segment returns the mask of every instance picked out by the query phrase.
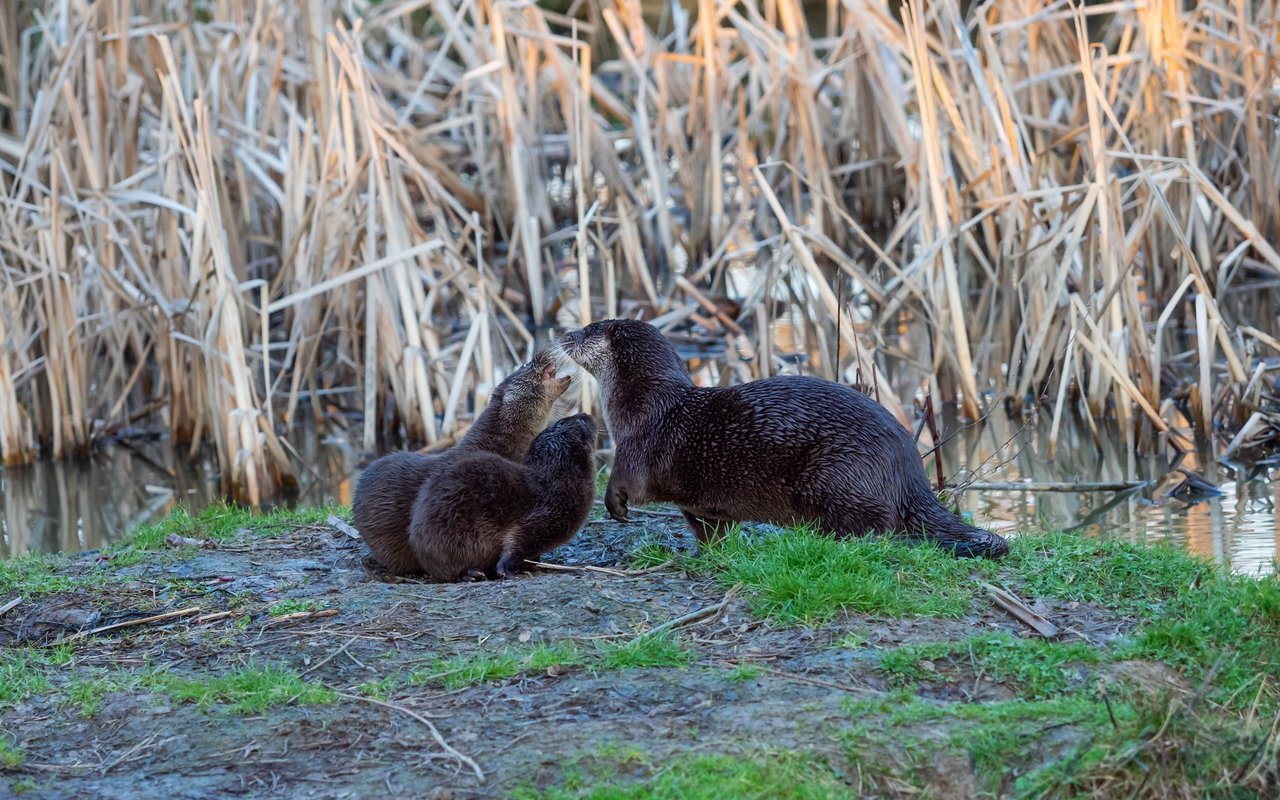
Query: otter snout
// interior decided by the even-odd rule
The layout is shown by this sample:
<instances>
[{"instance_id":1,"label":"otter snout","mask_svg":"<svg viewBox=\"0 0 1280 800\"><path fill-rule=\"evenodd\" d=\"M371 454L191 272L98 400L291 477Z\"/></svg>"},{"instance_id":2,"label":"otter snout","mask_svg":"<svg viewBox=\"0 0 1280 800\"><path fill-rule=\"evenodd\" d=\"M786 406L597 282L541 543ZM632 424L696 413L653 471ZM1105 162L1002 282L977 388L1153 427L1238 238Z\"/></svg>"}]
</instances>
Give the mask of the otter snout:
<instances>
[{"instance_id":1,"label":"otter snout","mask_svg":"<svg viewBox=\"0 0 1280 800\"><path fill-rule=\"evenodd\" d=\"M585 330L580 328L565 333L559 338L557 342L561 350L570 358L576 362L579 362L579 358L585 337Z\"/></svg>"}]
</instances>

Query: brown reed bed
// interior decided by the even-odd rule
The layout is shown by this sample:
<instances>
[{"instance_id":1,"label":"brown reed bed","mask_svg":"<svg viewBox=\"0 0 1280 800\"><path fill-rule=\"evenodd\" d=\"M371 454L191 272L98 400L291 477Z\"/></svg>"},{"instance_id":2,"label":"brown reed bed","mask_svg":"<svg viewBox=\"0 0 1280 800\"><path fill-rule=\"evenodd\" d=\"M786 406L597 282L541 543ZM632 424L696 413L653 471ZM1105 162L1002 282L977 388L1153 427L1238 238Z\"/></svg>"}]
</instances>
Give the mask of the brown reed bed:
<instances>
[{"instance_id":1,"label":"brown reed bed","mask_svg":"<svg viewBox=\"0 0 1280 800\"><path fill-rule=\"evenodd\" d=\"M5 464L85 453L97 442L160 424L179 442L213 443L228 493L256 504L295 480L287 435L301 417L363 410L366 449L384 432L428 445L450 439L499 378L557 326L636 312L708 349L690 360L702 381L738 381L796 369L869 386L907 423L903 404L928 393L976 418L1001 399L1030 400L1059 421L1079 413L1092 428L1113 417L1137 449L1190 445L1179 412L1203 433L1262 424L1275 393L1280 228L1276 3L1112 2L1088 6L1027 0L888 4L866 0L645 3L629 0L532 5L488 0L14 1L0 11L0 444Z\"/></svg>"}]
</instances>

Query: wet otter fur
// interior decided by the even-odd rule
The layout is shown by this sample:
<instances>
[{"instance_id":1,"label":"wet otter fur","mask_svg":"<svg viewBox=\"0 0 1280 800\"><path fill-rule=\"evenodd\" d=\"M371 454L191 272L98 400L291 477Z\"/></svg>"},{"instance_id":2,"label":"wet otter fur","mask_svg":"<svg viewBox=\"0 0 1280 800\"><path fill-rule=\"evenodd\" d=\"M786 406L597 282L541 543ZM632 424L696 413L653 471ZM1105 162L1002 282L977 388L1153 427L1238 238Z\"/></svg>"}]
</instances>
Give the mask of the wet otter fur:
<instances>
[{"instance_id":1,"label":"wet otter fur","mask_svg":"<svg viewBox=\"0 0 1280 800\"><path fill-rule=\"evenodd\" d=\"M637 320L604 320L564 334L559 341L565 354L599 379L605 423L615 444L615 461L604 501L610 516L626 522L627 506L665 500L678 505L699 541L706 541L735 522L751 521L783 525L810 523L833 535L853 535L893 531L915 539L934 541L957 556L1000 558L1009 548L1003 537L968 525L939 502L929 485L912 438L886 409L853 388L813 377L781 376L729 387L696 388L676 352L655 327Z\"/></svg>"},{"instance_id":2,"label":"wet otter fur","mask_svg":"<svg viewBox=\"0 0 1280 800\"><path fill-rule=\"evenodd\" d=\"M491 453L476 452L460 457L424 484L414 503L409 538L419 564L428 578L441 583L495 577L511 578L523 564L568 541L584 524L594 500L594 456L597 426L591 415L579 414L555 422L534 439L523 465Z\"/></svg>"},{"instance_id":3,"label":"wet otter fur","mask_svg":"<svg viewBox=\"0 0 1280 800\"><path fill-rule=\"evenodd\" d=\"M518 462L523 461L532 441L546 425L555 402L569 386L572 376L556 377L558 363L553 350L544 349L512 373L496 387L486 407L459 443L444 452L426 455L410 451L394 452L377 459L360 476L353 499L353 524L370 548L375 559L392 575L417 574L421 568L409 541L409 526L412 508L421 487L442 469L467 454L485 452Z\"/></svg>"}]
</instances>

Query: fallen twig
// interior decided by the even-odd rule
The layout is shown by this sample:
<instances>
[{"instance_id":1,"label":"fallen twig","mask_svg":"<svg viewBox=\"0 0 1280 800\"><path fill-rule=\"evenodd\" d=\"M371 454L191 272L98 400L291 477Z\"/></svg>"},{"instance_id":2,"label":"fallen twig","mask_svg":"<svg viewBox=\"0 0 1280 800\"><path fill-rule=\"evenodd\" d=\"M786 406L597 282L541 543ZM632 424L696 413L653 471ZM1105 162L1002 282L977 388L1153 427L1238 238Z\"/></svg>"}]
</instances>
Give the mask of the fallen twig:
<instances>
[{"instance_id":1,"label":"fallen twig","mask_svg":"<svg viewBox=\"0 0 1280 800\"><path fill-rule=\"evenodd\" d=\"M161 622L195 614L201 610L201 606L195 606L187 608L123 622L103 626L86 631L79 632L63 639L48 643L44 646L54 646L109 631Z\"/></svg>"},{"instance_id":2,"label":"fallen twig","mask_svg":"<svg viewBox=\"0 0 1280 800\"><path fill-rule=\"evenodd\" d=\"M305 611L295 612L278 616L271 619L268 624L274 624L282 622L291 621L308 618L315 618L336 616L339 612L338 609L325 609L314 611Z\"/></svg>"},{"instance_id":3,"label":"fallen twig","mask_svg":"<svg viewBox=\"0 0 1280 800\"><path fill-rule=\"evenodd\" d=\"M1081 492L1093 492L1124 491L1141 488L1151 485L1153 481L1082 482L1039 482L1035 481L1011 482L974 483L955 487L954 491L976 490L999 491Z\"/></svg>"},{"instance_id":4,"label":"fallen twig","mask_svg":"<svg viewBox=\"0 0 1280 800\"><path fill-rule=\"evenodd\" d=\"M217 612L198 616L193 620L193 624L202 624L226 618L239 613L235 610L226 610L228 611Z\"/></svg>"},{"instance_id":5,"label":"fallen twig","mask_svg":"<svg viewBox=\"0 0 1280 800\"><path fill-rule=\"evenodd\" d=\"M558 571L593 572L622 577L630 577L648 574L664 570L675 563L675 559L669 559L661 564L651 567L633 570L621 570L610 568L586 565L580 566L562 565L536 561L526 561L526 563L548 570Z\"/></svg>"},{"instance_id":6,"label":"fallen twig","mask_svg":"<svg viewBox=\"0 0 1280 800\"><path fill-rule=\"evenodd\" d=\"M996 604L1016 619L1034 630L1045 638L1055 638L1059 632L1058 627L1033 610L1024 602L1010 592L982 581L977 581L980 586L986 590Z\"/></svg>"},{"instance_id":7,"label":"fallen twig","mask_svg":"<svg viewBox=\"0 0 1280 800\"><path fill-rule=\"evenodd\" d=\"M331 653L321 661L310 667L301 673L303 677L318 669L340 654L344 653L353 641L352 639L347 639L338 649Z\"/></svg>"},{"instance_id":8,"label":"fallen twig","mask_svg":"<svg viewBox=\"0 0 1280 800\"><path fill-rule=\"evenodd\" d=\"M2 606L0 606L0 617L1 617L14 608L23 602L23 597L19 596L6 603Z\"/></svg>"},{"instance_id":9,"label":"fallen twig","mask_svg":"<svg viewBox=\"0 0 1280 800\"><path fill-rule=\"evenodd\" d=\"M768 667L762 667L763 671L769 674L783 679L825 688L829 688L850 693L864 693L871 690L865 687L859 687L844 685L787 672Z\"/></svg>"},{"instance_id":10,"label":"fallen twig","mask_svg":"<svg viewBox=\"0 0 1280 800\"><path fill-rule=\"evenodd\" d=\"M359 531L339 518L335 515L329 515L327 520L330 525L353 540L359 540L362 538Z\"/></svg>"},{"instance_id":11,"label":"fallen twig","mask_svg":"<svg viewBox=\"0 0 1280 800\"><path fill-rule=\"evenodd\" d=\"M450 755L466 766L470 767L481 782L485 780L484 774L476 762L472 759L449 745L431 721L416 712L403 706L367 697L336 692L338 696L348 699L366 702L401 712L413 718L426 726L439 745Z\"/></svg>"},{"instance_id":12,"label":"fallen twig","mask_svg":"<svg viewBox=\"0 0 1280 800\"><path fill-rule=\"evenodd\" d=\"M743 583L738 583L729 589L722 600L717 604L694 611L669 621L639 635L637 639L649 636L655 636L685 625L708 618L713 620L721 614L735 595L743 588Z\"/></svg>"}]
</instances>

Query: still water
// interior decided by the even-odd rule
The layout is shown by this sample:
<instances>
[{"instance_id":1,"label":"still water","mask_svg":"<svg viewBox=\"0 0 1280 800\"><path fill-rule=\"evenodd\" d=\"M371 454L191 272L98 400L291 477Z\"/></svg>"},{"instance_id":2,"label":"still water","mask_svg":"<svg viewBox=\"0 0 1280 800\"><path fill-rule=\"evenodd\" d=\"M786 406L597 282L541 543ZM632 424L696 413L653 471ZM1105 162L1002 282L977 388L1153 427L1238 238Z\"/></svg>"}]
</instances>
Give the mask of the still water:
<instances>
[{"instance_id":1,"label":"still water","mask_svg":"<svg viewBox=\"0 0 1280 800\"><path fill-rule=\"evenodd\" d=\"M943 465L949 484L1027 481L1052 482L1164 480L1131 492L1047 492L1012 490L965 490L959 503L980 525L1007 534L1030 530L1071 529L1086 535L1170 542L1247 574L1271 573L1280 554L1280 471L1248 481L1237 481L1227 469L1189 454L1178 466L1195 471L1217 486L1221 493L1192 503L1169 494L1168 465L1149 463L1129 454L1124 444L1102 437L1100 444L1079 427L1059 431L1057 453L1047 457L1048 425L1009 420L997 412L980 425L963 426L949 420L943 425ZM78 551L100 547L124 537L139 525L163 516L180 503L195 511L218 499L218 483L213 461L155 441L115 447L86 462L50 462L0 472L0 558L27 552ZM361 462L358 439L341 432L321 435L313 432L290 439L302 459L300 504L349 503Z\"/></svg>"}]
</instances>

